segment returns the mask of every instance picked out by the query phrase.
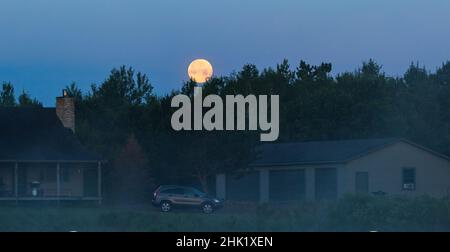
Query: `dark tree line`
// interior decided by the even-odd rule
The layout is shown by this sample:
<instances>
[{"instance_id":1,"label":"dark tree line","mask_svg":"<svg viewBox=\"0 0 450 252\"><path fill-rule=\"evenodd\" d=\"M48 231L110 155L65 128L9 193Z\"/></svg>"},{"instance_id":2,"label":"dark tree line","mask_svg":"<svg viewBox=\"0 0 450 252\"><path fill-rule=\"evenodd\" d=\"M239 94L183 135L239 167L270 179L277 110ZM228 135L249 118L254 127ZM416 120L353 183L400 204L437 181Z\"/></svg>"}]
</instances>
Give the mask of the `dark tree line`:
<instances>
[{"instance_id":1,"label":"dark tree line","mask_svg":"<svg viewBox=\"0 0 450 252\"><path fill-rule=\"evenodd\" d=\"M291 141L330 140L385 137L403 137L441 152L450 156L450 62L445 63L435 71L431 72L417 64L411 64L403 77L386 76L379 65L371 59L355 71L331 76L332 64L311 65L302 61L294 68L285 60L274 68L259 69L251 63L229 76L215 77L204 84L203 95L216 94L220 96L240 94L261 94L265 95L276 94L280 96L280 136L278 141L285 142ZM112 70L108 78L99 85L92 85L89 91L84 93L74 83L68 86L69 93L76 98L77 120L76 133L82 142L109 160L109 186L119 185L126 192L126 183L119 182L120 178L131 180L121 173L141 169L140 176L134 176L129 190L148 192L149 184L172 183L196 183L206 190L213 188L209 184L215 173L243 168L257 155L253 147L260 143L256 132L238 131L183 131L177 132L172 129L170 123L171 116L175 109L170 106L172 97L180 93L192 96L194 83L188 80L180 89L163 96L156 95L147 76L124 66ZM41 105L27 94L16 102L11 84L4 84L0 97L0 105L5 106ZM128 157L139 157L139 160L131 161Z\"/></svg>"},{"instance_id":2,"label":"dark tree line","mask_svg":"<svg viewBox=\"0 0 450 252\"><path fill-rule=\"evenodd\" d=\"M4 82L2 85L0 93L0 106L7 107L42 107L42 103L37 100L38 99L32 98L31 98L29 94L24 90L22 92L18 97L18 99L16 99L15 93L13 85L9 82Z\"/></svg>"}]
</instances>

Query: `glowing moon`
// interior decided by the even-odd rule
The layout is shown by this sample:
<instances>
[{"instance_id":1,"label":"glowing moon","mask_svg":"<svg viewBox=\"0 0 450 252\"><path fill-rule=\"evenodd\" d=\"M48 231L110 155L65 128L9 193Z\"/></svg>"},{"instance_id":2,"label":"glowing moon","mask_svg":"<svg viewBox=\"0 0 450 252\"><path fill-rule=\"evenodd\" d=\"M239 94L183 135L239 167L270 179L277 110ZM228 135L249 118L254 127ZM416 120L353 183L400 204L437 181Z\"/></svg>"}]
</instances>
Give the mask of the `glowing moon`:
<instances>
[{"instance_id":1,"label":"glowing moon","mask_svg":"<svg viewBox=\"0 0 450 252\"><path fill-rule=\"evenodd\" d=\"M193 61L189 64L188 70L188 74L191 79L198 83L203 83L205 82L212 77L213 73L213 69L212 65L206 60L204 59L197 59Z\"/></svg>"}]
</instances>

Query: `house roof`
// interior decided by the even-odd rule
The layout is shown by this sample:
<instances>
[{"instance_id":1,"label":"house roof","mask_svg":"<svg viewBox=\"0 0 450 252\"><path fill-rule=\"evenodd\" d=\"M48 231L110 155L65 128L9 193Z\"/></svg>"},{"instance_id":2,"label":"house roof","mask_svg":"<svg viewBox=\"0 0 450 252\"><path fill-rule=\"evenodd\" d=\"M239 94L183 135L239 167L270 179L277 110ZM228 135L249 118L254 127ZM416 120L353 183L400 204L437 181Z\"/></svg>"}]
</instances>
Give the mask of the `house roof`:
<instances>
[{"instance_id":1,"label":"house roof","mask_svg":"<svg viewBox=\"0 0 450 252\"><path fill-rule=\"evenodd\" d=\"M292 165L307 164L340 163L344 163L377 150L394 143L401 141L406 141L399 138L381 138L379 139L362 139L352 140L330 141L320 141L302 142L290 143L268 144L261 145L257 151L258 155L254 162L250 166Z\"/></svg>"},{"instance_id":2,"label":"house roof","mask_svg":"<svg viewBox=\"0 0 450 252\"><path fill-rule=\"evenodd\" d=\"M71 130L64 127L56 114L55 108L6 108L0 108L0 161L91 161L100 160L99 156L89 151L80 143Z\"/></svg>"}]
</instances>

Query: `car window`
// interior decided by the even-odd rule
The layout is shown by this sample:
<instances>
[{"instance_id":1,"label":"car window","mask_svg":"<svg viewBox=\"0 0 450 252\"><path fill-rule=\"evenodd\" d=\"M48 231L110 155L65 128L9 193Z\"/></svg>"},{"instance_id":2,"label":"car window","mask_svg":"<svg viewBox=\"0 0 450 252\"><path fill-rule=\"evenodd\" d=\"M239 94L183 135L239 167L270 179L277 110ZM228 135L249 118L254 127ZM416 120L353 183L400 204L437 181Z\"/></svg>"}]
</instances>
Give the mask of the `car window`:
<instances>
[{"instance_id":1,"label":"car window","mask_svg":"<svg viewBox=\"0 0 450 252\"><path fill-rule=\"evenodd\" d=\"M174 188L170 189L167 189L162 191L162 193L167 194L184 194L184 189L180 188Z\"/></svg>"},{"instance_id":2,"label":"car window","mask_svg":"<svg viewBox=\"0 0 450 252\"><path fill-rule=\"evenodd\" d=\"M194 188L187 188L185 193L189 195L204 195L204 193L199 190L198 190Z\"/></svg>"},{"instance_id":3,"label":"car window","mask_svg":"<svg viewBox=\"0 0 450 252\"><path fill-rule=\"evenodd\" d=\"M185 190L185 194L188 195L194 195L197 193L193 192L195 191L189 188L186 188Z\"/></svg>"}]
</instances>

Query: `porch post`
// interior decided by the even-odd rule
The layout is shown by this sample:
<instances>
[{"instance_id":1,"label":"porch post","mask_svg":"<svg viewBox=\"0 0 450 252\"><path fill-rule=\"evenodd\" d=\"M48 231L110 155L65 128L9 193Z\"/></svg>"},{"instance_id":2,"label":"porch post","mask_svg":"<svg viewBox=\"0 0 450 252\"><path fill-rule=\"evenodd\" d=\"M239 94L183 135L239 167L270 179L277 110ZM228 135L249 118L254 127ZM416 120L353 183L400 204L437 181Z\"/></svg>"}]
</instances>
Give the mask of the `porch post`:
<instances>
[{"instance_id":1,"label":"porch post","mask_svg":"<svg viewBox=\"0 0 450 252\"><path fill-rule=\"evenodd\" d=\"M98 186L97 190L98 196L97 194L98 198L98 203L101 204L102 202L102 167L101 162L98 162Z\"/></svg>"},{"instance_id":2,"label":"porch post","mask_svg":"<svg viewBox=\"0 0 450 252\"><path fill-rule=\"evenodd\" d=\"M60 199L60 163L58 162L56 166L56 183L57 191L56 189L57 193L57 202L59 207Z\"/></svg>"},{"instance_id":3,"label":"porch post","mask_svg":"<svg viewBox=\"0 0 450 252\"><path fill-rule=\"evenodd\" d=\"M14 197L15 195L16 205L18 202L18 164L19 163L15 162L14 167Z\"/></svg>"}]
</instances>

